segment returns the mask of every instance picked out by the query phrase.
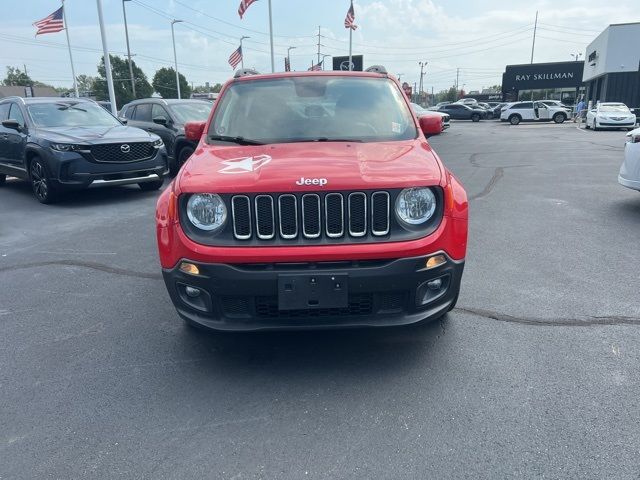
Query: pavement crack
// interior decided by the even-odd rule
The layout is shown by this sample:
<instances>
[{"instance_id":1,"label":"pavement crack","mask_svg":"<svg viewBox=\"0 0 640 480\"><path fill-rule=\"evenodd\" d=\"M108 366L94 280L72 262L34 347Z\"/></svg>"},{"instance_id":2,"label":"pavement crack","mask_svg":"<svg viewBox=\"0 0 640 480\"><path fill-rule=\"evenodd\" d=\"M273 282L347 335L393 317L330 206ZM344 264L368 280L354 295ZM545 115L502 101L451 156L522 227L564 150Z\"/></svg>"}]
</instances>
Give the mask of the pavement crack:
<instances>
[{"instance_id":1,"label":"pavement crack","mask_svg":"<svg viewBox=\"0 0 640 480\"><path fill-rule=\"evenodd\" d=\"M491 193L491 192L495 187L499 180L503 178L504 174L504 167L497 167L494 172L493 176L485 187L482 191L476 194L469 197L469 200L474 200L482 198L486 196Z\"/></svg>"},{"instance_id":2,"label":"pavement crack","mask_svg":"<svg viewBox=\"0 0 640 480\"><path fill-rule=\"evenodd\" d=\"M19 270L50 266L72 266L91 269L117 275L138 278L158 280L162 279L162 275L155 273L151 273L139 272L132 270L115 267L93 262L89 262L74 260L56 260L52 261L35 262L4 267L0 268L0 273Z\"/></svg>"},{"instance_id":3,"label":"pavement crack","mask_svg":"<svg viewBox=\"0 0 640 480\"><path fill-rule=\"evenodd\" d=\"M454 310L485 318L503 322L537 326L553 326L576 327L602 326L613 325L640 325L640 317L614 315L608 316L587 316L572 318L551 318L529 317L518 317L487 310L471 308L458 307Z\"/></svg>"}]
</instances>

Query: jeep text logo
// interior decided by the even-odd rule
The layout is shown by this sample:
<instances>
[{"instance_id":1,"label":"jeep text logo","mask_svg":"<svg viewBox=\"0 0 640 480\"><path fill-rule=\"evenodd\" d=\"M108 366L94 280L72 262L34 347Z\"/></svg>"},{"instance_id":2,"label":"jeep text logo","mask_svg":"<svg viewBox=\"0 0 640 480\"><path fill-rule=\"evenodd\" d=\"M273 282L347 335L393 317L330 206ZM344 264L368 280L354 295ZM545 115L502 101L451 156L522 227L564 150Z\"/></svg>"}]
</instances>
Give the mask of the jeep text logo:
<instances>
[{"instance_id":1,"label":"jeep text logo","mask_svg":"<svg viewBox=\"0 0 640 480\"><path fill-rule=\"evenodd\" d=\"M314 179L301 177L300 179L295 182L295 183L300 186L307 185L305 186L316 185L321 186L321 187L327 184L328 180L325 178L312 178Z\"/></svg>"}]
</instances>

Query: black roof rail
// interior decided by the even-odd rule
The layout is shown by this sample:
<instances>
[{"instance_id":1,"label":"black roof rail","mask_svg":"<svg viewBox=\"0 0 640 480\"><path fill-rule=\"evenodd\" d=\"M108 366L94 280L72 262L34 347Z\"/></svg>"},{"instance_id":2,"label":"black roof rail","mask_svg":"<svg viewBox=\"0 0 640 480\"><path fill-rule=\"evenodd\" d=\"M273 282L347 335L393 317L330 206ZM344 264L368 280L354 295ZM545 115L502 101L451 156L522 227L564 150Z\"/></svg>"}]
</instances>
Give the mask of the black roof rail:
<instances>
[{"instance_id":1,"label":"black roof rail","mask_svg":"<svg viewBox=\"0 0 640 480\"><path fill-rule=\"evenodd\" d=\"M250 69L246 68L248 69L240 69L235 72L234 77L235 78L240 78L245 76L258 75L260 74L256 70Z\"/></svg>"}]
</instances>

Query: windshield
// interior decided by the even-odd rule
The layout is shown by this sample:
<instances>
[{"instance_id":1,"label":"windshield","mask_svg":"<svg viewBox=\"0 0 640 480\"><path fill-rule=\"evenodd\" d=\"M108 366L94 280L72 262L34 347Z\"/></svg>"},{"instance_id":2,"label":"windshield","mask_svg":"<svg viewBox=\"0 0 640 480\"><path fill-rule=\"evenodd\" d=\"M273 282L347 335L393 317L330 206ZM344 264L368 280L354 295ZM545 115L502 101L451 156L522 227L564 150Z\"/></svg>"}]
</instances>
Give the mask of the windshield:
<instances>
[{"instance_id":1,"label":"windshield","mask_svg":"<svg viewBox=\"0 0 640 480\"><path fill-rule=\"evenodd\" d=\"M27 109L32 120L37 127L59 127L63 126L68 127L80 126L89 127L109 127L121 125L122 124L102 107L96 104L88 102L54 102L50 103L39 103L28 105Z\"/></svg>"},{"instance_id":2,"label":"windshield","mask_svg":"<svg viewBox=\"0 0 640 480\"><path fill-rule=\"evenodd\" d=\"M418 113L422 113L426 110L424 108L419 105L415 103L411 103L411 105L417 114Z\"/></svg>"},{"instance_id":3,"label":"windshield","mask_svg":"<svg viewBox=\"0 0 640 480\"><path fill-rule=\"evenodd\" d=\"M179 123L185 123L188 121L206 121L208 118L213 104L209 102L190 102L188 103L181 103L171 104L170 107Z\"/></svg>"},{"instance_id":4,"label":"windshield","mask_svg":"<svg viewBox=\"0 0 640 480\"><path fill-rule=\"evenodd\" d=\"M622 104L616 104L614 105L601 105L599 109L603 112L620 112L629 113L630 111L626 105Z\"/></svg>"},{"instance_id":5,"label":"windshield","mask_svg":"<svg viewBox=\"0 0 640 480\"><path fill-rule=\"evenodd\" d=\"M384 78L318 77L297 77L239 82L230 86L221 99L208 133L209 140L217 141L235 139L265 143L283 143L301 141L357 141L368 142L416 139L417 132L412 115L399 88L391 80Z\"/></svg>"}]
</instances>

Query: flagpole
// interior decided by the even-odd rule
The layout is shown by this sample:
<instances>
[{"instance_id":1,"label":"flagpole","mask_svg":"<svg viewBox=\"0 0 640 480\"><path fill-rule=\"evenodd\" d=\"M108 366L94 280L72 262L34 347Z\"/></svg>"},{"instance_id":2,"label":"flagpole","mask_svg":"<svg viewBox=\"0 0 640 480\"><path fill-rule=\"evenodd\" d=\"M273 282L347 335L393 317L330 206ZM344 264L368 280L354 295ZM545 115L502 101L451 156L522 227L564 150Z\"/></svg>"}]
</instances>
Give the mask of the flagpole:
<instances>
[{"instance_id":1,"label":"flagpole","mask_svg":"<svg viewBox=\"0 0 640 480\"><path fill-rule=\"evenodd\" d=\"M110 61L105 32L102 5L102 0L96 0L99 20L104 59L105 71L111 107L111 111L114 116L117 116L117 108Z\"/></svg>"},{"instance_id":2,"label":"flagpole","mask_svg":"<svg viewBox=\"0 0 640 480\"><path fill-rule=\"evenodd\" d=\"M349 71L352 71L352 40L353 28L349 28L350 33L349 46Z\"/></svg>"},{"instance_id":3,"label":"flagpole","mask_svg":"<svg viewBox=\"0 0 640 480\"><path fill-rule=\"evenodd\" d=\"M275 71L274 47L273 38L272 12L272 9L271 0L268 1L269 17L269 22L270 40L271 62L271 70L273 74Z\"/></svg>"},{"instance_id":4,"label":"flagpole","mask_svg":"<svg viewBox=\"0 0 640 480\"><path fill-rule=\"evenodd\" d=\"M73 84L75 92L76 98L79 98L79 93L77 83L74 66L72 52L70 45L69 32L68 23L66 17L66 9L64 5L64 0L61 0L63 9L63 18L64 24L69 53L71 68L73 79Z\"/></svg>"}]
</instances>

